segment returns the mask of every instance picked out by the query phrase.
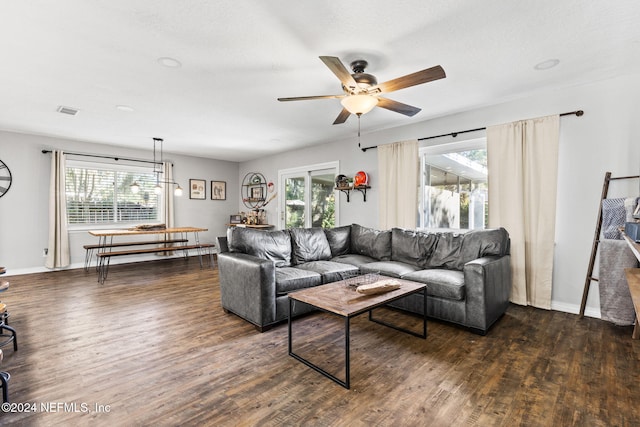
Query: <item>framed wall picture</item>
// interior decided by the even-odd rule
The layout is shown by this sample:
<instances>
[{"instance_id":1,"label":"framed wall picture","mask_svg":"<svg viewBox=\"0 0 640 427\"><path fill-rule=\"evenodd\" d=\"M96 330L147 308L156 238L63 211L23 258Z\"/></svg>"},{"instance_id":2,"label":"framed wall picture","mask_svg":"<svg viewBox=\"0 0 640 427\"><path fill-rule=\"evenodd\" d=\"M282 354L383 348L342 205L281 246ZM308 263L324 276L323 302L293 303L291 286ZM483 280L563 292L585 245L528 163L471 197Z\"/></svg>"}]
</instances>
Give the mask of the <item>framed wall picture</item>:
<instances>
[{"instance_id":1,"label":"framed wall picture","mask_svg":"<svg viewBox=\"0 0 640 427\"><path fill-rule=\"evenodd\" d=\"M206 180L196 179L189 179L189 198L193 199L206 200Z\"/></svg>"},{"instance_id":2,"label":"framed wall picture","mask_svg":"<svg viewBox=\"0 0 640 427\"><path fill-rule=\"evenodd\" d=\"M264 190L262 186L256 186L251 188L251 198L256 200L260 200L264 198Z\"/></svg>"},{"instance_id":3,"label":"framed wall picture","mask_svg":"<svg viewBox=\"0 0 640 427\"><path fill-rule=\"evenodd\" d=\"M226 182L224 181L211 181L211 190L210 192L212 201L213 200L226 200Z\"/></svg>"}]
</instances>

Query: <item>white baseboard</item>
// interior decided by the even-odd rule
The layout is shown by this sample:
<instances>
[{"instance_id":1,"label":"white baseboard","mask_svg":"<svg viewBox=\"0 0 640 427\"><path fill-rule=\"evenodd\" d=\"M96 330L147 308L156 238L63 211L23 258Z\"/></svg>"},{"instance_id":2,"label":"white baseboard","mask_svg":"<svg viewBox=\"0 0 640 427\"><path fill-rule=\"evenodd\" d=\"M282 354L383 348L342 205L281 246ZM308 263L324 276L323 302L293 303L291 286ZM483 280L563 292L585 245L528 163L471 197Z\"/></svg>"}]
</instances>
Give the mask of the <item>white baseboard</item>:
<instances>
[{"instance_id":1,"label":"white baseboard","mask_svg":"<svg viewBox=\"0 0 640 427\"><path fill-rule=\"evenodd\" d=\"M73 263L67 267L51 269L43 266L22 268L23 269L14 269L8 268L3 277L11 276L58 271L77 269L84 269L84 262L80 263ZM113 265L130 263L148 261L153 261L163 259L181 258L184 256L182 255L162 256L162 257L154 255L142 255L138 256L134 256L122 258L114 258L110 264ZM91 268L95 270L95 262L93 262ZM191 256L197 256L196 254Z\"/></svg>"},{"instance_id":2,"label":"white baseboard","mask_svg":"<svg viewBox=\"0 0 640 427\"><path fill-rule=\"evenodd\" d=\"M563 303L563 302L552 301L551 305L551 309L557 311L569 313L574 314L579 314L580 310L580 306L579 305ZM585 311L584 315L587 317L597 318L600 319L601 317L600 308L589 307L585 307Z\"/></svg>"}]
</instances>

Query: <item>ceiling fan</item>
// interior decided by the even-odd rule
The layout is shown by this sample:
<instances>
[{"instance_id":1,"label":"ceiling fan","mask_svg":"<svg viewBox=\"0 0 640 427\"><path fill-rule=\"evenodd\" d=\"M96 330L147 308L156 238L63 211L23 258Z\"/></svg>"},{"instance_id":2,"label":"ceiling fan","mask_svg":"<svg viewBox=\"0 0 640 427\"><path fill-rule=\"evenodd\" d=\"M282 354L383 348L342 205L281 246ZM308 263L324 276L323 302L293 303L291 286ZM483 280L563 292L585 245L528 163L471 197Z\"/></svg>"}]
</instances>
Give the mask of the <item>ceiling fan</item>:
<instances>
[{"instance_id":1,"label":"ceiling fan","mask_svg":"<svg viewBox=\"0 0 640 427\"><path fill-rule=\"evenodd\" d=\"M353 74L348 71L339 58L328 56L319 56L325 64L338 78L342 84L343 94L281 98L277 101L291 101L325 99L341 99L342 110L333 123L334 125L344 123L352 113L359 117L368 112L376 106L408 116L414 116L422 109L379 96L387 93L447 77L443 68L439 65L378 84L376 77L364 72L368 64L366 60L356 60L350 63Z\"/></svg>"}]
</instances>

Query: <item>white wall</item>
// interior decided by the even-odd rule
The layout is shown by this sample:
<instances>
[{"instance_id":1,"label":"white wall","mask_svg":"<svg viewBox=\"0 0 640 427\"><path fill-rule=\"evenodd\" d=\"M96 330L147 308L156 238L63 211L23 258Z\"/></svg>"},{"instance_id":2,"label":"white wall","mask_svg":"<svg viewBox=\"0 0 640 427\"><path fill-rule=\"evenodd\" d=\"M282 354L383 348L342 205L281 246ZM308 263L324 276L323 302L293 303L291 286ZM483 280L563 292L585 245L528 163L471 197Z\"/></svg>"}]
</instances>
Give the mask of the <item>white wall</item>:
<instances>
[{"instance_id":1,"label":"white wall","mask_svg":"<svg viewBox=\"0 0 640 427\"><path fill-rule=\"evenodd\" d=\"M400 127L362 135L362 146L369 146L441 134L582 109L585 113L583 117L568 116L561 119L555 261L552 306L556 310L577 313L580 305L596 221L599 201L605 172L610 171L616 176L638 175L640 171L640 131L636 122L640 105L640 75L636 74L560 90L551 89L543 93L497 105L481 107L474 110ZM340 196L341 200L339 223L344 225L354 222L373 227L377 226L377 150L359 151L355 134L353 139L315 146L240 164L240 178L250 171L263 172L269 180L277 182L277 170L330 161L340 160L340 172L351 176L360 169L369 173L373 188L368 194L368 203L363 203L359 193L352 196L352 202L347 205L344 194ZM639 180L617 181L610 188L610 197L639 194ZM585 314L599 317L598 284L593 281ZM270 222L275 222L275 203L267 207ZM361 125L366 132L366 115ZM441 138L430 143L447 141ZM239 209L246 210L240 202Z\"/></svg>"},{"instance_id":2,"label":"white wall","mask_svg":"<svg viewBox=\"0 0 640 427\"><path fill-rule=\"evenodd\" d=\"M18 274L45 270L42 252L48 245L48 196L51 155L42 153L42 149L61 149L67 151L152 160L152 143L150 139L149 151L129 150L118 147L32 135L0 131L0 159L7 164L12 173L13 181L11 188L0 200L0 265L8 267L8 274ZM230 214L235 212L239 202L238 163L178 155L164 152L164 160L174 162L174 178L185 190L183 196L175 198L175 226L194 226L208 228L208 232L200 233L200 242L214 242L216 236L224 235ZM97 243L97 239L91 236L85 231L71 231L70 237L72 267L82 266L84 259L83 244ZM188 196L188 182L190 178L207 180L207 200L190 200ZM210 200L210 180L227 181L227 201ZM127 257L120 262L130 262L137 259ZM148 259L155 256L151 255L140 259Z\"/></svg>"}]
</instances>

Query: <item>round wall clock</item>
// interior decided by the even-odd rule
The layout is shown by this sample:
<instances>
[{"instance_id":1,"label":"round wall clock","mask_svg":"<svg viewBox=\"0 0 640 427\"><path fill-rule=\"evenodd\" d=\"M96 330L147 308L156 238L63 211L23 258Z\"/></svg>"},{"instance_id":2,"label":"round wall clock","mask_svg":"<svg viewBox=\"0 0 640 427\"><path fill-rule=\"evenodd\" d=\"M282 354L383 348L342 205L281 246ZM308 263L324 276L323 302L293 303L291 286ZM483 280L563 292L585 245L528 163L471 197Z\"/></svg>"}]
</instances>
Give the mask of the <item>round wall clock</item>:
<instances>
[{"instance_id":1,"label":"round wall clock","mask_svg":"<svg viewBox=\"0 0 640 427\"><path fill-rule=\"evenodd\" d=\"M12 179L11 173L7 165L0 160L0 197L2 197L9 189L11 187Z\"/></svg>"}]
</instances>

